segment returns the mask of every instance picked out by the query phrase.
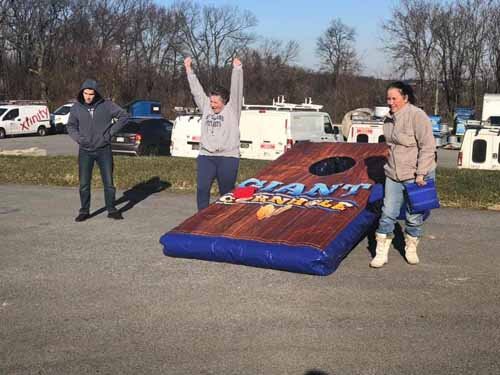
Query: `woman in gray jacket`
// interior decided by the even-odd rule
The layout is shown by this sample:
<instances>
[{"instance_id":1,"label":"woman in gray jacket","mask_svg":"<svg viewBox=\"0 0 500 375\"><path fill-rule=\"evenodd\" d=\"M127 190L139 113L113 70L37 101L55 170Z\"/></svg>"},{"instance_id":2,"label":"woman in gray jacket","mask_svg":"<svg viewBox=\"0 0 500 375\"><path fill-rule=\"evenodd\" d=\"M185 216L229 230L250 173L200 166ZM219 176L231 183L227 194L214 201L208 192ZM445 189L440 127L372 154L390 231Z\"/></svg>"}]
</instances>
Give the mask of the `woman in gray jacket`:
<instances>
[{"instance_id":1,"label":"woman in gray jacket","mask_svg":"<svg viewBox=\"0 0 500 375\"><path fill-rule=\"evenodd\" d=\"M242 106L243 94L243 76L242 63L238 58L234 58L232 72L230 94L226 89L219 87L211 91L206 95L192 68L192 58L186 57L184 63L190 88L196 104L202 113L201 128L200 151L197 160L197 206L199 211L209 205L210 191L213 180L217 178L220 194L224 195L233 189L237 178L240 153L240 139L239 124Z\"/></svg>"},{"instance_id":2,"label":"woman in gray jacket","mask_svg":"<svg viewBox=\"0 0 500 375\"><path fill-rule=\"evenodd\" d=\"M394 227L402 206L405 202L404 195L404 182L413 182L421 186L426 184L425 179L435 178L435 151L436 147L429 118L425 112L414 105L415 98L411 87L401 82L392 82L387 89L387 102L391 110L384 123L384 135L390 150L387 162L384 168L386 177L384 202L382 213L376 233L376 256L372 259L370 266L376 268L382 267L388 260L388 253L393 237ZM417 253L417 246L422 235L423 214L411 214L407 207L405 223L405 258L409 264L417 264L419 260Z\"/></svg>"}]
</instances>

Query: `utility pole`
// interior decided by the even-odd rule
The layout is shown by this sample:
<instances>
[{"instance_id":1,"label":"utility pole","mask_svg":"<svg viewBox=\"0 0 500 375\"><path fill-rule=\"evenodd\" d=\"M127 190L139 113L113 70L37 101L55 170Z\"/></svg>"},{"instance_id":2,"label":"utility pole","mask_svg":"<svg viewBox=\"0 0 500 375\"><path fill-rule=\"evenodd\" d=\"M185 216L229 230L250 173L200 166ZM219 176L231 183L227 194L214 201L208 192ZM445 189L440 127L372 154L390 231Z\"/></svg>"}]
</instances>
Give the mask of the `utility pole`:
<instances>
[{"instance_id":1,"label":"utility pole","mask_svg":"<svg viewBox=\"0 0 500 375\"><path fill-rule=\"evenodd\" d=\"M435 96L434 114L434 115L438 115L439 111L439 107L438 109L439 103L439 80L440 79L436 78Z\"/></svg>"}]
</instances>

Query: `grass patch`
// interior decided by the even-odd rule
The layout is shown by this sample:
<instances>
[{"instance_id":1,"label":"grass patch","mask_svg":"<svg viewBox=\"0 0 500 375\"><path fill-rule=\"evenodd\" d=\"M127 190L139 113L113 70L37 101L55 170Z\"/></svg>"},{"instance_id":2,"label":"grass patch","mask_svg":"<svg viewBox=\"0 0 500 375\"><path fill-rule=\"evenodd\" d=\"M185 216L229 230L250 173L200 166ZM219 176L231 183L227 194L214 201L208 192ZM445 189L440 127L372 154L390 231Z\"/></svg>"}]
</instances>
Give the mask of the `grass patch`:
<instances>
[{"instance_id":1,"label":"grass patch","mask_svg":"<svg viewBox=\"0 0 500 375\"><path fill-rule=\"evenodd\" d=\"M194 192L196 188L196 160L189 158L161 157L142 157L114 156L114 178L115 186L120 189L126 189L149 180L153 177L157 177L168 184L169 190L177 191ZM15 184L42 185L69 186L79 186L77 156L48 156L44 157L26 156L0 156L0 184L10 183ZM268 161L241 160L238 180L242 181L255 175ZM94 171L92 183L92 187L102 187L99 170L96 164Z\"/></svg>"},{"instance_id":2,"label":"grass patch","mask_svg":"<svg viewBox=\"0 0 500 375\"><path fill-rule=\"evenodd\" d=\"M177 191L194 192L196 188L196 159L168 157L140 157L114 156L115 170L114 176L116 188L127 189L156 177L168 184L170 191ZM438 168L437 174L438 192L443 207L479 208L483 209L500 203L500 173L496 171L465 170ZM77 158L73 156L50 156L44 157L22 156L0 156L0 184L12 183L18 184L68 186L78 186L78 175ZM238 181L242 181L256 175L269 161L245 160L241 160ZM93 182L93 187L102 187L101 181L97 166L94 171Z\"/></svg>"},{"instance_id":3,"label":"grass patch","mask_svg":"<svg viewBox=\"0 0 500 375\"><path fill-rule=\"evenodd\" d=\"M438 168L437 173L438 194L442 205L448 207L475 208L486 208L495 205L500 204L500 171L483 171L477 170Z\"/></svg>"}]
</instances>

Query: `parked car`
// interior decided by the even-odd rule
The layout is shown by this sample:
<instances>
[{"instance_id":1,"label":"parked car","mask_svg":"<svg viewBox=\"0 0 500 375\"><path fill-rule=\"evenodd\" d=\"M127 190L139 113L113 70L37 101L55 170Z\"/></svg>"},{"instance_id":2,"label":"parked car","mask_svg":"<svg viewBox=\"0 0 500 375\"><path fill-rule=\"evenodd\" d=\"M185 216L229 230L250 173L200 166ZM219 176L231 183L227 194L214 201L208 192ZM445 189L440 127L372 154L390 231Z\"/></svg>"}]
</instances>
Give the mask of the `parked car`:
<instances>
[{"instance_id":1,"label":"parked car","mask_svg":"<svg viewBox=\"0 0 500 375\"><path fill-rule=\"evenodd\" d=\"M158 155L170 155L170 146L173 123L163 118L151 118L147 119L131 118L127 124L121 130L121 131L112 137L112 149L113 153L118 153L131 154L139 156L147 155L151 156Z\"/></svg>"},{"instance_id":2,"label":"parked car","mask_svg":"<svg viewBox=\"0 0 500 375\"><path fill-rule=\"evenodd\" d=\"M67 133L66 125L68 124L70 110L74 103L66 103L55 110L50 116L50 121L52 126L53 132L58 133Z\"/></svg>"}]
</instances>

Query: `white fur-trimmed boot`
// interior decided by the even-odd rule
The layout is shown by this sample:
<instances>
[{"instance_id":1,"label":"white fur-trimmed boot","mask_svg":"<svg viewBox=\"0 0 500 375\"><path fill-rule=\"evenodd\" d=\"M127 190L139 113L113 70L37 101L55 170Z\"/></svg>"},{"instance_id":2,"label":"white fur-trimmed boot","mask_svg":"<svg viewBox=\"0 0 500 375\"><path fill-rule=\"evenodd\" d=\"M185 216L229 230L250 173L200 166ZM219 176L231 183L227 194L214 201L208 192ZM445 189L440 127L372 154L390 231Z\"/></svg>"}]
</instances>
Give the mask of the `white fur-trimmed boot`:
<instances>
[{"instance_id":1,"label":"white fur-trimmed boot","mask_svg":"<svg viewBox=\"0 0 500 375\"><path fill-rule=\"evenodd\" d=\"M415 265L419 263L419 259L417 253L417 247L419 242L419 238L417 237L413 237L408 234L405 234L405 257L408 263L412 265Z\"/></svg>"},{"instance_id":2,"label":"white fur-trimmed boot","mask_svg":"<svg viewBox=\"0 0 500 375\"><path fill-rule=\"evenodd\" d=\"M392 236L385 234L376 233L376 238L377 244L376 249L376 253L375 257L371 260L370 266L374 268L380 268L388 262L388 255L389 249L391 245L392 240Z\"/></svg>"}]
</instances>

